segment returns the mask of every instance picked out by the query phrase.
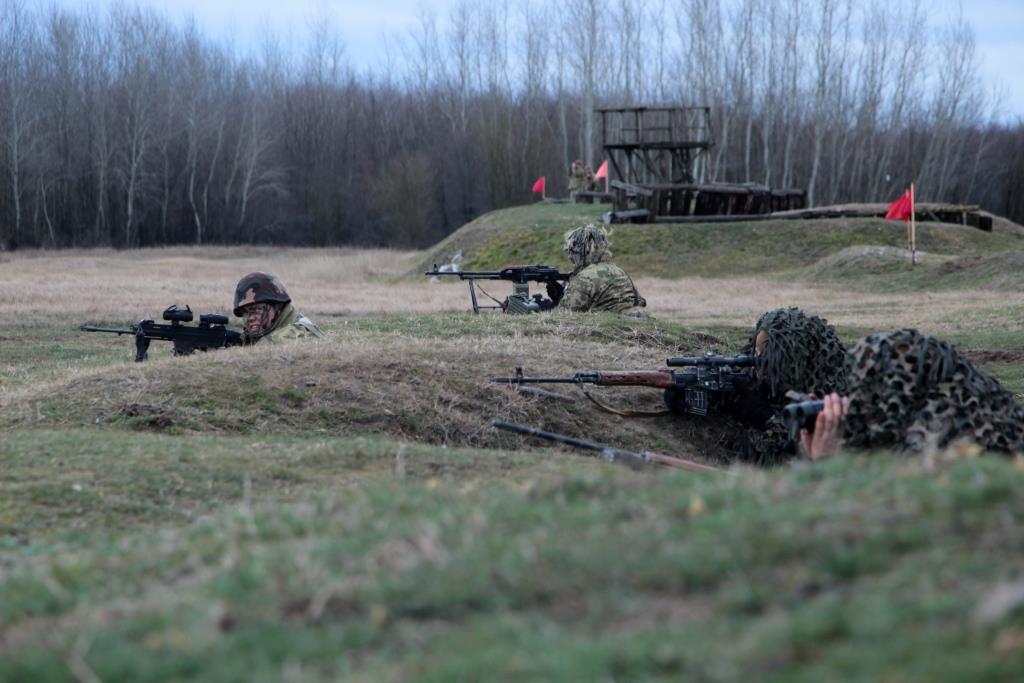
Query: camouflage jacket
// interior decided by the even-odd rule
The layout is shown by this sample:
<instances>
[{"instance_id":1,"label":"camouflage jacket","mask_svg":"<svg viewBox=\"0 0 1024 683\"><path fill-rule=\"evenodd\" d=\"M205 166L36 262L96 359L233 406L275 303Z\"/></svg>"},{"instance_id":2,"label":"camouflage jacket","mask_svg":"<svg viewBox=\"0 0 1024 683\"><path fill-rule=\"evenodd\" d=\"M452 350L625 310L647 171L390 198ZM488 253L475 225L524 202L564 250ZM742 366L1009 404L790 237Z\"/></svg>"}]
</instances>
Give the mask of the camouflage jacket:
<instances>
[{"instance_id":1,"label":"camouflage jacket","mask_svg":"<svg viewBox=\"0 0 1024 683\"><path fill-rule=\"evenodd\" d=\"M585 190L587 185L587 178L582 168L577 172L570 173L569 184L569 189L571 193L574 193Z\"/></svg>"},{"instance_id":2,"label":"camouflage jacket","mask_svg":"<svg viewBox=\"0 0 1024 683\"><path fill-rule=\"evenodd\" d=\"M636 307L646 307L646 301L639 294L631 278L619 266L606 262L601 262L585 266L569 280L559 306L574 311L610 311L622 313Z\"/></svg>"},{"instance_id":3,"label":"camouflage jacket","mask_svg":"<svg viewBox=\"0 0 1024 683\"><path fill-rule=\"evenodd\" d=\"M256 338L251 338L243 330L243 341L247 344L252 344L262 341L274 343L290 339L309 337L324 337L323 333L317 325L300 313L289 303L284 308L271 327L262 335Z\"/></svg>"}]
</instances>

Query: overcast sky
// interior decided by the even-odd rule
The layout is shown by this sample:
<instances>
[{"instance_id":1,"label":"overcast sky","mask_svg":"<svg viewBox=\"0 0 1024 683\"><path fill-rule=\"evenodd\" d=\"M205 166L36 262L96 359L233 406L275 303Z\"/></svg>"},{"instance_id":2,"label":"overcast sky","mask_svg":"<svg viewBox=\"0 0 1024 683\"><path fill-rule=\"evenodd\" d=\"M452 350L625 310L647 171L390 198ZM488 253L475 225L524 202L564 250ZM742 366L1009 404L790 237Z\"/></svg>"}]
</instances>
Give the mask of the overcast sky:
<instances>
[{"instance_id":1,"label":"overcast sky","mask_svg":"<svg viewBox=\"0 0 1024 683\"><path fill-rule=\"evenodd\" d=\"M348 57L358 66L372 66L378 63L383 53L382 45L388 36L404 36L416 22L419 12L426 10L443 17L456 0L128 0L157 9L173 17L195 16L200 26L217 38L231 34L243 43L255 41L262 31L268 27L276 32L291 31L298 35L305 32L314 17L331 16L344 37ZM1024 117L1024 0L970 0L964 3L966 20L974 27L983 78L990 85L1003 87L1006 98L1002 113L1003 119L1014 120ZM108 6L117 0L28 0L32 2L55 2L59 5L74 8ZM955 7L956 0L934 0L930 5L942 8L934 23L945 23Z\"/></svg>"}]
</instances>

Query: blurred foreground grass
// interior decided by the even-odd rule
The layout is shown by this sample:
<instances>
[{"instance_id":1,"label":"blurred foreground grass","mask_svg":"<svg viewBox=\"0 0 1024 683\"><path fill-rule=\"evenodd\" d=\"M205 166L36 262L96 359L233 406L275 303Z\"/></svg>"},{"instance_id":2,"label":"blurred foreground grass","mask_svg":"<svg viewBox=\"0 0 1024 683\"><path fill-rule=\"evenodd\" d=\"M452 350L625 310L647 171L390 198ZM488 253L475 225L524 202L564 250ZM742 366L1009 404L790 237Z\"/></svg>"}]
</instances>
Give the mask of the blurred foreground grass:
<instances>
[{"instance_id":1,"label":"blurred foreground grass","mask_svg":"<svg viewBox=\"0 0 1024 683\"><path fill-rule=\"evenodd\" d=\"M1024 577L1024 475L1018 462L996 457L925 461L875 454L769 471L738 469L718 478L662 470L636 472L563 451L504 453L413 446L386 440L164 436L83 428L64 433L31 430L8 433L0 450L5 538L0 557L0 680L79 681L87 670L99 680L601 680L1018 680L1024 669L1024 618L1019 600L999 598L1001 585Z\"/></svg>"}]
</instances>

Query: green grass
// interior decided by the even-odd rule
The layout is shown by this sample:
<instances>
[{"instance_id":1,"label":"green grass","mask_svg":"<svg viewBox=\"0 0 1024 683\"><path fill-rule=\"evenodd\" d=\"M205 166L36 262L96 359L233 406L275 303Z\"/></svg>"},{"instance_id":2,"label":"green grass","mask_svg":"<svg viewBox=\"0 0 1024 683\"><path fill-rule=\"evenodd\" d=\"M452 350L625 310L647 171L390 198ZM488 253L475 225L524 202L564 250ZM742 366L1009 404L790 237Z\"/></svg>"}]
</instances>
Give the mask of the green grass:
<instances>
[{"instance_id":1,"label":"green grass","mask_svg":"<svg viewBox=\"0 0 1024 683\"><path fill-rule=\"evenodd\" d=\"M616 262L631 273L670 278L691 275L712 277L746 274L781 273L814 266L816 262L855 245L904 247L907 233L902 223L872 219L837 219L813 221L778 220L735 223L624 225L612 225L612 247ZM433 263L446 263L457 250L464 250L463 269L496 269L512 263L566 264L561 248L563 232L584 222L600 222L601 209L586 205L558 205L538 204L493 212L472 221L431 250L421 266L428 269ZM981 256L1024 250L1024 240L1014 235L987 233L964 226L925 223L918 226L918 249L933 254L952 256ZM845 264L831 265L826 273L813 271L813 277L853 282L872 274L870 268ZM973 268L994 279L1006 270L998 259ZM950 277L950 287L961 281L975 282L979 272ZM923 275L907 276L908 285L923 286L926 279ZM895 272L892 284L901 284L902 272ZM896 270L891 263L885 269Z\"/></svg>"},{"instance_id":2,"label":"green grass","mask_svg":"<svg viewBox=\"0 0 1024 683\"><path fill-rule=\"evenodd\" d=\"M301 669L303 680L591 680L608 676L630 680L1011 680L1023 670L1024 655L1014 644L1024 618L1014 611L987 623L976 623L972 613L999 582L1024 570L1024 475L1005 458L974 459L928 471L920 463L882 455L845 458L821 465L710 478L672 472L636 473L564 452L522 455L421 448L404 452L405 470L395 469L396 444L332 441L332 458L305 439L275 441L269 451L334 476L326 481L314 476L286 492L268 469L252 469L262 455L241 456L246 443L213 439L212 459L175 489L183 507L190 507L188 486L210 476L225 483L212 505L189 522L147 531L160 517L91 518L76 535L5 549L0 609L7 646L0 657L0 679L44 681L71 680L72 652L102 680L280 680ZM50 443L59 453L73 440L100 451L85 457L94 480L115 487L121 465L94 433L15 432L2 448L6 460ZM134 447L167 445L162 437L133 434L119 445ZM436 474L427 463L466 464ZM250 501L239 490L247 474L251 481Z\"/></svg>"}]
</instances>

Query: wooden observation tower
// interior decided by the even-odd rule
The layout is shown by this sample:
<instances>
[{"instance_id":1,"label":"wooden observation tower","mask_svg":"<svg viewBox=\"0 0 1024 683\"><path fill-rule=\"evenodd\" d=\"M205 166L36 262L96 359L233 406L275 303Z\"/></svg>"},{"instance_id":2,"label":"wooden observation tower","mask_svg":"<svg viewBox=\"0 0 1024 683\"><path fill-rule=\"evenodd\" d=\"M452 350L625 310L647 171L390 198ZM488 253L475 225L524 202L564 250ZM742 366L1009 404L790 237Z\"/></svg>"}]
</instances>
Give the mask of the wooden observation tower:
<instances>
[{"instance_id":1,"label":"wooden observation tower","mask_svg":"<svg viewBox=\"0 0 1024 683\"><path fill-rule=\"evenodd\" d=\"M713 145L709 107L630 107L632 108L598 108L605 157L609 160L609 193L577 192L575 201L611 201L614 210L605 215L608 222L686 222L708 216L731 217L767 216L774 212L801 209L806 205L805 191L797 189L774 189L755 183L707 183L704 176L707 152Z\"/></svg>"},{"instance_id":2,"label":"wooden observation tower","mask_svg":"<svg viewBox=\"0 0 1024 683\"><path fill-rule=\"evenodd\" d=\"M596 110L600 117L604 153L610 162L611 180L640 185L694 183L703 180L705 152L713 146L710 127L710 107L634 107L630 108L604 108Z\"/></svg>"}]
</instances>

